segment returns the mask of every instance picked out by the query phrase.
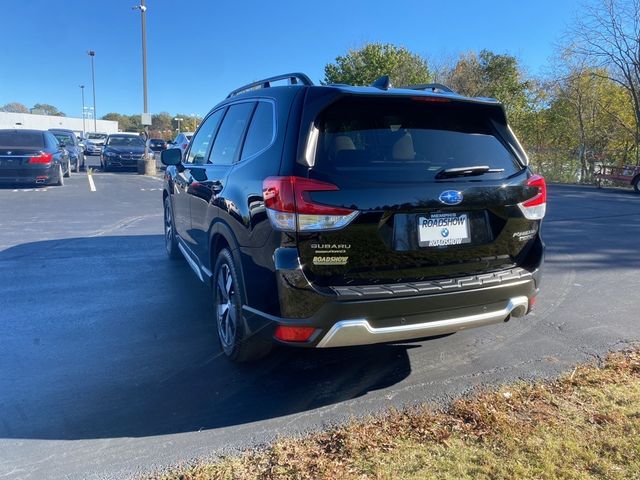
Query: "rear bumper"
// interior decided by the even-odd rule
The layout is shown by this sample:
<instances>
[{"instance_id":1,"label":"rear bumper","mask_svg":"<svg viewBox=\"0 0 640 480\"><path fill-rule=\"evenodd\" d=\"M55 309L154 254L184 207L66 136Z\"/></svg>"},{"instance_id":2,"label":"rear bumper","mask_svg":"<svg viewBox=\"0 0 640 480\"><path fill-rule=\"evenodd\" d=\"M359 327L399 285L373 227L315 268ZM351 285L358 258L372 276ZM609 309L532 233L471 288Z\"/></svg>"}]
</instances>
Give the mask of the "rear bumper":
<instances>
[{"instance_id":1,"label":"rear bumper","mask_svg":"<svg viewBox=\"0 0 640 480\"><path fill-rule=\"evenodd\" d=\"M15 169L0 169L0 184L4 185L21 184L46 184L54 182L58 180L57 175L57 164L49 164L51 165L37 166L32 165L27 168Z\"/></svg>"},{"instance_id":2,"label":"rear bumper","mask_svg":"<svg viewBox=\"0 0 640 480\"><path fill-rule=\"evenodd\" d=\"M495 275L501 279L498 283L477 286L461 285L418 294L405 292L388 292L386 298L376 295L372 298L334 295L330 299L323 295L315 314L306 318L283 318L269 315L246 306L244 313L249 331L271 339L277 326L312 326L317 330L307 342L285 343L293 346L322 348L404 341L451 333L466 329L505 321L528 313L531 298L538 294L540 270L528 271L519 268L517 274Z\"/></svg>"},{"instance_id":3,"label":"rear bumper","mask_svg":"<svg viewBox=\"0 0 640 480\"><path fill-rule=\"evenodd\" d=\"M528 312L529 300L526 296L511 298L507 301L484 307L482 312L478 313L476 309L467 309L468 312L455 311L450 313L450 318L447 314L441 313L444 318L415 324L406 324L402 321L396 325L386 327L374 328L367 319L347 320L339 321L325 334L317 345L318 348L337 347L402 341L451 333L462 330L506 321L512 316L519 317L523 316Z\"/></svg>"}]
</instances>

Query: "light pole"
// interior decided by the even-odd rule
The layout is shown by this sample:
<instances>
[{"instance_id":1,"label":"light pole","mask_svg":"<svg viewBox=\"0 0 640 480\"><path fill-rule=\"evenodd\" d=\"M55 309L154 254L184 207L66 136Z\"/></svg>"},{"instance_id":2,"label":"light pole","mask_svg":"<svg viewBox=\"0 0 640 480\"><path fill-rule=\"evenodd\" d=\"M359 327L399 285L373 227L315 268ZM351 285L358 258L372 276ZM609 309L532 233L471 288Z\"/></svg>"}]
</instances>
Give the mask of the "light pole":
<instances>
[{"instance_id":1,"label":"light pole","mask_svg":"<svg viewBox=\"0 0 640 480\"><path fill-rule=\"evenodd\" d=\"M94 63L95 51L91 50L87 51L87 53L90 57L91 61L92 77L92 82L93 102L93 106L94 128L94 132L97 132L97 116L96 105L95 82L95 74Z\"/></svg>"},{"instance_id":2,"label":"light pole","mask_svg":"<svg viewBox=\"0 0 640 480\"><path fill-rule=\"evenodd\" d=\"M174 117L174 119L177 123L177 129L178 135L180 132L180 122L184 121L183 120L182 118L178 117Z\"/></svg>"},{"instance_id":3,"label":"light pole","mask_svg":"<svg viewBox=\"0 0 640 480\"><path fill-rule=\"evenodd\" d=\"M147 76L147 61L146 38L146 0L140 0L140 4L132 7L132 9L136 9L140 10L141 16L142 51L143 86L143 119L145 134L145 162L149 154L147 141L149 137L148 112Z\"/></svg>"},{"instance_id":4,"label":"light pole","mask_svg":"<svg viewBox=\"0 0 640 480\"><path fill-rule=\"evenodd\" d=\"M85 117L85 111L84 92L84 85L80 85L82 100L82 109L83 129L83 138L84 138L86 134Z\"/></svg>"}]
</instances>

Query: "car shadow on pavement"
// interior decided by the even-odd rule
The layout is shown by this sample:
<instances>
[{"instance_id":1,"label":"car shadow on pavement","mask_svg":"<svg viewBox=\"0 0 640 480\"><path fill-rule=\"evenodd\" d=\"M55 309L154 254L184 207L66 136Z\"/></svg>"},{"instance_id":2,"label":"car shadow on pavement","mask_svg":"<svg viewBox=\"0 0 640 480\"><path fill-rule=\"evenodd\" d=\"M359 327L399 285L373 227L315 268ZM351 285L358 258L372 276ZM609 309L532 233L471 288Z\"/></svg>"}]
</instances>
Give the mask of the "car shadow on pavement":
<instances>
[{"instance_id":1,"label":"car shadow on pavement","mask_svg":"<svg viewBox=\"0 0 640 480\"><path fill-rule=\"evenodd\" d=\"M0 252L0 438L80 439L148 436L220 428L302 412L360 397L371 391L395 385L411 373L407 346L385 345L329 350L278 349L258 363L238 365L229 362L221 353L215 331L208 288L199 283L184 261L172 262L165 258L162 235L144 236L106 236L25 243Z\"/></svg>"}]
</instances>

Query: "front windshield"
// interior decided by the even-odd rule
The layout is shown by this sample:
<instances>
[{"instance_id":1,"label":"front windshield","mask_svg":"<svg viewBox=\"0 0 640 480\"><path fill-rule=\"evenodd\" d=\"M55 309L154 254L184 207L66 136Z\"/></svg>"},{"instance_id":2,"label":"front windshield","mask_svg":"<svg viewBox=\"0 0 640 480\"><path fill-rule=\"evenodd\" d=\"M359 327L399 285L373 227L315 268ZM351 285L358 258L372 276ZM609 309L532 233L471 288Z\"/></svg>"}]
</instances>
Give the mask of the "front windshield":
<instances>
[{"instance_id":1,"label":"front windshield","mask_svg":"<svg viewBox=\"0 0 640 480\"><path fill-rule=\"evenodd\" d=\"M107 142L107 145L112 146L137 147L143 147L144 143L141 137L128 136L126 137L110 137Z\"/></svg>"}]
</instances>

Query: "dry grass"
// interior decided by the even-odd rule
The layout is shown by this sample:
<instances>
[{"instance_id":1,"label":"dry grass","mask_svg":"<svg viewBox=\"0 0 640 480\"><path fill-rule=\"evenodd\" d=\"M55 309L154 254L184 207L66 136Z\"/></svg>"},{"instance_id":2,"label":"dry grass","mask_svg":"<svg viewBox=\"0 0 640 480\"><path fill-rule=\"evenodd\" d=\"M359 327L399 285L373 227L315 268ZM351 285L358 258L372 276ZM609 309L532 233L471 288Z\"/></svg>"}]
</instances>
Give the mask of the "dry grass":
<instances>
[{"instance_id":1,"label":"dry grass","mask_svg":"<svg viewBox=\"0 0 640 480\"><path fill-rule=\"evenodd\" d=\"M281 439L268 447L210 463L192 465L148 477L157 480L264 479L483 479L640 479L640 349L610 355L602 365L583 365L557 381L531 384L521 383L457 400L447 411L436 412L425 407L390 412L383 416L371 418L300 439Z\"/></svg>"}]
</instances>

